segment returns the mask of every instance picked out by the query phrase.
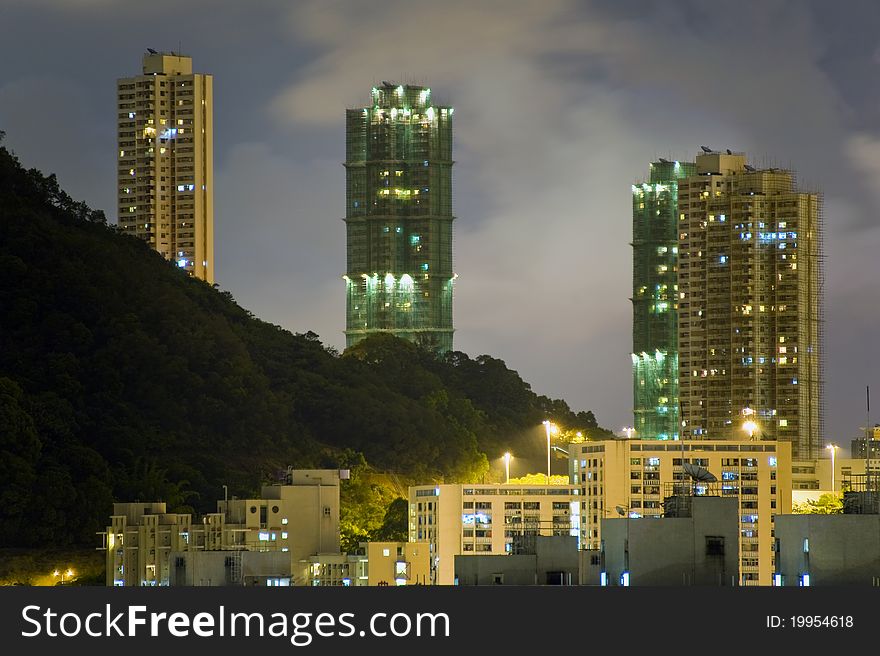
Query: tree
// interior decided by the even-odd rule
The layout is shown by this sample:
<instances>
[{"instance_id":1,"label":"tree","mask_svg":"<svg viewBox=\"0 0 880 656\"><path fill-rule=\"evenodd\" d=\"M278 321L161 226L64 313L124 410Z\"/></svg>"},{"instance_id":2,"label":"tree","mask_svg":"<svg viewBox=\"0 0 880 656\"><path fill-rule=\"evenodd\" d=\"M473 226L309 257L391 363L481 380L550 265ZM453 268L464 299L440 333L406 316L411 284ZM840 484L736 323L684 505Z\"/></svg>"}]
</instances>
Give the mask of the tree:
<instances>
[{"instance_id":1,"label":"tree","mask_svg":"<svg viewBox=\"0 0 880 656\"><path fill-rule=\"evenodd\" d=\"M531 473L517 478L511 478L509 484L528 485L547 485L547 475L543 473ZM550 480L550 485L567 485L570 481L568 476L562 475L551 475Z\"/></svg>"},{"instance_id":2,"label":"tree","mask_svg":"<svg viewBox=\"0 0 880 656\"><path fill-rule=\"evenodd\" d=\"M817 500L807 499L806 502L793 504L792 510L794 514L839 514L843 513L843 504L841 499L837 494L831 493L827 493L821 495Z\"/></svg>"},{"instance_id":3,"label":"tree","mask_svg":"<svg viewBox=\"0 0 880 656\"><path fill-rule=\"evenodd\" d=\"M404 542L408 540L408 513L409 505L407 499L399 497L391 502L387 509L381 526L374 533L372 537L373 541L398 542Z\"/></svg>"}]
</instances>

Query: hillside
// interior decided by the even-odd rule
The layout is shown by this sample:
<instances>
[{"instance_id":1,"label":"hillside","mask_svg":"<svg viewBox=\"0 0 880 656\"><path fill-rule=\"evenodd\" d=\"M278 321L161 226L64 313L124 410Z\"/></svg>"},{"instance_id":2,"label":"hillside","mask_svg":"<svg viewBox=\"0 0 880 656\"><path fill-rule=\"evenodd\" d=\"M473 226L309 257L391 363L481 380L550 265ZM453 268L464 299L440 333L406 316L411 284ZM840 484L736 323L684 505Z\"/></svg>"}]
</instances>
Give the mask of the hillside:
<instances>
[{"instance_id":1,"label":"hillside","mask_svg":"<svg viewBox=\"0 0 880 656\"><path fill-rule=\"evenodd\" d=\"M189 277L135 238L122 235L105 223L103 213L71 200L53 177L22 168L13 155L0 146L0 547L53 543L92 545L115 500L166 500L171 508L210 510L226 484L230 495L252 494L288 465L342 467L354 464L414 480L474 480L486 474L488 457L511 436L533 431L547 415L566 427L599 430L591 412L574 414L564 402L539 396L500 360L455 352L442 359L392 337L371 338L341 355L323 347L314 333L294 334L255 318L228 294Z\"/></svg>"}]
</instances>

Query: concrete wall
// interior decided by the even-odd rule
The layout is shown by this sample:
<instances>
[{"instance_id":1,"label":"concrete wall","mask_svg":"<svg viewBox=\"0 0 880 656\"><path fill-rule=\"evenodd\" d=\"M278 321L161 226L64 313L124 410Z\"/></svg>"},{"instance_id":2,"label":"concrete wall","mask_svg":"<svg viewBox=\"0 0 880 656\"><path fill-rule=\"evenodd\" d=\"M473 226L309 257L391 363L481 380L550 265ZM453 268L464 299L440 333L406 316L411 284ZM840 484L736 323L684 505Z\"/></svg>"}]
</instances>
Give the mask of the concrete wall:
<instances>
[{"instance_id":1,"label":"concrete wall","mask_svg":"<svg viewBox=\"0 0 880 656\"><path fill-rule=\"evenodd\" d=\"M880 515L838 515L782 515L776 517L776 536L778 541L777 570L782 576L782 584L786 586L801 586L803 573L809 574L809 586L836 585L880 585Z\"/></svg>"},{"instance_id":2,"label":"concrete wall","mask_svg":"<svg viewBox=\"0 0 880 656\"><path fill-rule=\"evenodd\" d=\"M535 542L535 553L510 555L458 555L454 557L455 576L459 585L578 585L580 580L579 567L580 561L576 538L572 536L538 536Z\"/></svg>"},{"instance_id":3,"label":"concrete wall","mask_svg":"<svg viewBox=\"0 0 880 656\"><path fill-rule=\"evenodd\" d=\"M234 585L245 586L266 585L267 579L286 579L289 586L291 575L291 563L287 553L277 552L229 551L187 551L183 552L172 552L170 556L170 574L169 585L174 586L223 586ZM237 573L228 563L228 559L240 558L240 567Z\"/></svg>"},{"instance_id":4,"label":"concrete wall","mask_svg":"<svg viewBox=\"0 0 880 656\"><path fill-rule=\"evenodd\" d=\"M602 520L605 549L605 568L608 586L621 585L621 574L629 572L629 586L735 585L738 578L739 554L739 523L736 498L693 497L692 517L634 518L621 518ZM709 555L707 538L723 538L724 555Z\"/></svg>"}]
</instances>

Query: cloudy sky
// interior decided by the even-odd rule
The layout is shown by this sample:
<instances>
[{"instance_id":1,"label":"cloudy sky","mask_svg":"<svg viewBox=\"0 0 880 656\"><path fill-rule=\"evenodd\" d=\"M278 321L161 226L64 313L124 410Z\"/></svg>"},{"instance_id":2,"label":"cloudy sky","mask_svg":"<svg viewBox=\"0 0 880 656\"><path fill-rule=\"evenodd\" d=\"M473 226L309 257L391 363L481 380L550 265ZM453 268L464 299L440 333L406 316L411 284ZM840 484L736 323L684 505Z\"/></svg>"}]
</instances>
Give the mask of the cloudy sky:
<instances>
[{"instance_id":1,"label":"cloudy sky","mask_svg":"<svg viewBox=\"0 0 880 656\"><path fill-rule=\"evenodd\" d=\"M216 270L219 284L256 315L296 332L313 331L340 349L344 338L344 109L368 103L371 85L386 80L429 85L436 100L455 106L454 187L457 350L502 358L541 394L564 398L575 410L593 409L602 425L615 429L631 424L631 248L631 183L647 175L648 162L659 156L690 160L701 145L746 151L753 163L796 168L801 183L824 194L826 238L826 438L846 445L865 421L865 386L874 383L880 409L877 332L880 309L880 8L873 2L640 2L541 0L347 1L233 0L4 0L0 6L0 127L23 164L56 173L65 189L115 218L115 79L139 73L145 47L190 53L197 71L214 74Z\"/></svg>"}]
</instances>

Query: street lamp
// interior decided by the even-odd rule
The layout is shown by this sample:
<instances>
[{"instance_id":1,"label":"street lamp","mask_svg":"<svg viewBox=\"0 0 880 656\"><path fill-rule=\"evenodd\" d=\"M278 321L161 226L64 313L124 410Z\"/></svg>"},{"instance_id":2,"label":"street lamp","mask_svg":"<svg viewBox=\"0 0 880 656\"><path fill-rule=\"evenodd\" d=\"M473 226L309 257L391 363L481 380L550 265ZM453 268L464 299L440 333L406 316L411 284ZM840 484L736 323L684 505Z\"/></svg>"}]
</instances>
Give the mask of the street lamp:
<instances>
[{"instance_id":1,"label":"street lamp","mask_svg":"<svg viewBox=\"0 0 880 656\"><path fill-rule=\"evenodd\" d=\"M512 457L511 453L505 452L503 457L505 462L506 482L509 485L510 474L509 476L510 470L510 461Z\"/></svg>"},{"instance_id":2,"label":"street lamp","mask_svg":"<svg viewBox=\"0 0 880 656\"><path fill-rule=\"evenodd\" d=\"M829 444L825 447L831 451L831 467L832 469L831 474L832 492L836 492L835 483L835 454L837 449L841 447L833 444Z\"/></svg>"},{"instance_id":3,"label":"street lamp","mask_svg":"<svg viewBox=\"0 0 880 656\"><path fill-rule=\"evenodd\" d=\"M547 484L550 485L551 467L551 434L558 434L558 427L547 419L542 422L545 427L547 442Z\"/></svg>"},{"instance_id":4,"label":"street lamp","mask_svg":"<svg viewBox=\"0 0 880 656\"><path fill-rule=\"evenodd\" d=\"M744 417L744 421L742 427L748 434L750 440L753 439L754 434L758 428L758 425L752 418L755 412L751 407L747 406L742 411L742 416Z\"/></svg>"},{"instance_id":5,"label":"street lamp","mask_svg":"<svg viewBox=\"0 0 880 656\"><path fill-rule=\"evenodd\" d=\"M69 581L73 579L74 573L72 569L68 568L65 572L61 572L58 570L53 570L53 577L60 577L60 581L63 585L66 575L68 580Z\"/></svg>"}]
</instances>

